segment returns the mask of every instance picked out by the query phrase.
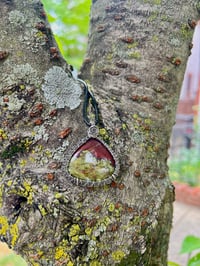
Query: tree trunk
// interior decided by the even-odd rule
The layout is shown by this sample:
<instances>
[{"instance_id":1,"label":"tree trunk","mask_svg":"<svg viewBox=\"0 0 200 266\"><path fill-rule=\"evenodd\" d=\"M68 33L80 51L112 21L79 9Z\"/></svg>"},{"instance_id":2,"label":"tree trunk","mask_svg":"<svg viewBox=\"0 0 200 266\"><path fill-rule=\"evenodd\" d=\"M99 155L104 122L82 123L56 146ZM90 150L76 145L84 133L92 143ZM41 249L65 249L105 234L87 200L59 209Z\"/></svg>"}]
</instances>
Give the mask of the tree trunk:
<instances>
[{"instance_id":1,"label":"tree trunk","mask_svg":"<svg viewBox=\"0 0 200 266\"><path fill-rule=\"evenodd\" d=\"M198 1L166 1L93 0L87 57L81 70L81 78L88 83L98 102L101 115L100 136L118 156L120 167L118 176L109 183L105 182L95 183L72 182L67 173L68 160L73 144L86 137L88 128L82 119L81 84L70 76L70 68L62 58L55 44L41 4L35 0L0 0L0 30L1 34L0 49L0 123L0 157L0 230L1 240L25 258L30 265L127 265L167 265L167 250L172 217L173 187L168 177L167 159L170 133L174 122L176 107L187 58L190 52L190 42L200 6Z\"/></svg>"}]
</instances>

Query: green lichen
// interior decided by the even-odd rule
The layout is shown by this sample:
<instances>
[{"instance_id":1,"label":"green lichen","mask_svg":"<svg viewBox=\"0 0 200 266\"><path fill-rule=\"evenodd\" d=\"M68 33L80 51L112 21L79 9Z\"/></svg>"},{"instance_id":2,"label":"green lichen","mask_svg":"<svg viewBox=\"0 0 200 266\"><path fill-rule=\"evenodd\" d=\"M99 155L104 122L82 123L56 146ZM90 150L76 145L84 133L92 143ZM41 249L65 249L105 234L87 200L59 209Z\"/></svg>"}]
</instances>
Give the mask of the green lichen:
<instances>
[{"instance_id":1,"label":"green lichen","mask_svg":"<svg viewBox=\"0 0 200 266\"><path fill-rule=\"evenodd\" d=\"M91 227L87 227L85 230L85 232L87 236L91 236L93 229Z\"/></svg>"},{"instance_id":2,"label":"green lichen","mask_svg":"<svg viewBox=\"0 0 200 266\"><path fill-rule=\"evenodd\" d=\"M106 57L107 61L108 59L109 61L113 59L113 53L108 53Z\"/></svg>"},{"instance_id":3,"label":"green lichen","mask_svg":"<svg viewBox=\"0 0 200 266\"><path fill-rule=\"evenodd\" d=\"M153 22L155 19L156 21L156 19L158 16L158 11L154 11L156 12L152 12L151 16L148 18L149 22Z\"/></svg>"},{"instance_id":4,"label":"green lichen","mask_svg":"<svg viewBox=\"0 0 200 266\"><path fill-rule=\"evenodd\" d=\"M130 58L139 59L137 60L141 59L141 53L139 51L135 51L130 53L129 54L129 55Z\"/></svg>"},{"instance_id":5,"label":"green lichen","mask_svg":"<svg viewBox=\"0 0 200 266\"><path fill-rule=\"evenodd\" d=\"M121 260L119 264L117 265L120 266L126 266L139 265L138 263L137 265L138 257L138 253L134 251L131 251L129 255L130 256L128 256Z\"/></svg>"},{"instance_id":6,"label":"green lichen","mask_svg":"<svg viewBox=\"0 0 200 266\"><path fill-rule=\"evenodd\" d=\"M7 133L3 130L5 129L0 129L0 143L3 139L4 140L8 139Z\"/></svg>"},{"instance_id":7,"label":"green lichen","mask_svg":"<svg viewBox=\"0 0 200 266\"><path fill-rule=\"evenodd\" d=\"M104 128L100 128L99 130L99 134L103 139L104 141L108 142L110 138L108 131Z\"/></svg>"},{"instance_id":8,"label":"green lichen","mask_svg":"<svg viewBox=\"0 0 200 266\"><path fill-rule=\"evenodd\" d=\"M42 215L43 216L47 215L47 212L45 208L40 204L39 203L38 207L40 211L40 212Z\"/></svg>"},{"instance_id":9,"label":"green lichen","mask_svg":"<svg viewBox=\"0 0 200 266\"><path fill-rule=\"evenodd\" d=\"M11 243L12 247L14 247L19 236L18 224L20 220L20 218L18 218L15 224L10 225L10 233L12 238Z\"/></svg>"},{"instance_id":10,"label":"green lichen","mask_svg":"<svg viewBox=\"0 0 200 266\"><path fill-rule=\"evenodd\" d=\"M89 266L102 266L101 262L96 261L98 260L93 260L95 261L90 262Z\"/></svg>"},{"instance_id":11,"label":"green lichen","mask_svg":"<svg viewBox=\"0 0 200 266\"><path fill-rule=\"evenodd\" d=\"M129 49L135 48L139 45L138 41L134 41L132 44L128 44L127 47Z\"/></svg>"},{"instance_id":12,"label":"green lichen","mask_svg":"<svg viewBox=\"0 0 200 266\"><path fill-rule=\"evenodd\" d=\"M108 207L108 209L111 213L112 212L115 210L115 206L112 202Z\"/></svg>"},{"instance_id":13,"label":"green lichen","mask_svg":"<svg viewBox=\"0 0 200 266\"><path fill-rule=\"evenodd\" d=\"M6 234L9 228L9 226L7 218L4 216L0 216L0 235L5 236L6 236Z\"/></svg>"},{"instance_id":14,"label":"green lichen","mask_svg":"<svg viewBox=\"0 0 200 266\"><path fill-rule=\"evenodd\" d=\"M169 73L169 67L167 66L163 66L161 72L161 74L166 75Z\"/></svg>"},{"instance_id":15,"label":"green lichen","mask_svg":"<svg viewBox=\"0 0 200 266\"><path fill-rule=\"evenodd\" d=\"M153 4L158 5L162 4L161 3L161 0L153 0Z\"/></svg>"},{"instance_id":16,"label":"green lichen","mask_svg":"<svg viewBox=\"0 0 200 266\"><path fill-rule=\"evenodd\" d=\"M163 0L144 0L144 3L147 3L156 5L160 5L162 1Z\"/></svg>"},{"instance_id":17,"label":"green lichen","mask_svg":"<svg viewBox=\"0 0 200 266\"><path fill-rule=\"evenodd\" d=\"M74 266L74 263L71 261L69 261L66 266Z\"/></svg>"},{"instance_id":18,"label":"green lichen","mask_svg":"<svg viewBox=\"0 0 200 266\"><path fill-rule=\"evenodd\" d=\"M117 250L113 252L112 253L112 257L115 262L119 262L125 257L125 253L121 250Z\"/></svg>"},{"instance_id":19,"label":"green lichen","mask_svg":"<svg viewBox=\"0 0 200 266\"><path fill-rule=\"evenodd\" d=\"M71 237L78 235L80 231L80 226L77 224L73 224L70 229L69 234L70 238Z\"/></svg>"},{"instance_id":20,"label":"green lichen","mask_svg":"<svg viewBox=\"0 0 200 266\"><path fill-rule=\"evenodd\" d=\"M19 217L15 223L10 225L10 227L7 219L5 216L0 216L0 235L2 236L6 236L9 231L11 238L11 243L12 247L14 247L19 236L18 223L19 225L20 219Z\"/></svg>"},{"instance_id":21,"label":"green lichen","mask_svg":"<svg viewBox=\"0 0 200 266\"><path fill-rule=\"evenodd\" d=\"M153 35L152 40L154 42L158 42L159 39L157 35Z\"/></svg>"},{"instance_id":22,"label":"green lichen","mask_svg":"<svg viewBox=\"0 0 200 266\"><path fill-rule=\"evenodd\" d=\"M55 259L58 260L62 258L65 258L67 256L66 253L66 252L63 246L59 246L56 248L55 255Z\"/></svg>"},{"instance_id":23,"label":"green lichen","mask_svg":"<svg viewBox=\"0 0 200 266\"><path fill-rule=\"evenodd\" d=\"M125 123L122 124L122 129L125 130L127 129L127 124Z\"/></svg>"},{"instance_id":24,"label":"green lichen","mask_svg":"<svg viewBox=\"0 0 200 266\"><path fill-rule=\"evenodd\" d=\"M184 39L188 39L192 38L193 34L193 30L192 32L187 24L182 24L180 30L181 31L181 35Z\"/></svg>"}]
</instances>

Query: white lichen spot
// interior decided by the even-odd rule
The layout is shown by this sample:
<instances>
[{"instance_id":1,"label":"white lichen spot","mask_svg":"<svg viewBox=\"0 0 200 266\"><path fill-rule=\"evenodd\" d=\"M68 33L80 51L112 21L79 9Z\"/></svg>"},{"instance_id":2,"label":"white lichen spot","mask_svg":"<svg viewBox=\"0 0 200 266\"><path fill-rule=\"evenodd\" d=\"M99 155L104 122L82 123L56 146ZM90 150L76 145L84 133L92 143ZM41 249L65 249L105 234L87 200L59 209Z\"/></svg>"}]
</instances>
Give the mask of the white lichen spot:
<instances>
[{"instance_id":1,"label":"white lichen spot","mask_svg":"<svg viewBox=\"0 0 200 266\"><path fill-rule=\"evenodd\" d=\"M170 39L169 37L168 43L173 46L175 47L179 47L181 44L181 43L179 39L175 37L171 37Z\"/></svg>"},{"instance_id":2,"label":"white lichen spot","mask_svg":"<svg viewBox=\"0 0 200 266\"><path fill-rule=\"evenodd\" d=\"M57 66L54 66L50 69L49 69L44 78L45 82L42 86L42 90L44 91L44 95L49 104L57 106L55 107L57 108L61 108L68 107L72 110L76 108L80 105L81 100L80 99L82 92L81 88L79 84L75 82L75 80L68 75L62 68Z\"/></svg>"},{"instance_id":3,"label":"white lichen spot","mask_svg":"<svg viewBox=\"0 0 200 266\"><path fill-rule=\"evenodd\" d=\"M21 12L17 10L13 11L12 10L9 14L8 18L11 24L16 25L14 26L19 26L24 24L25 23L27 19L25 15L26 14L24 14Z\"/></svg>"},{"instance_id":4,"label":"white lichen spot","mask_svg":"<svg viewBox=\"0 0 200 266\"><path fill-rule=\"evenodd\" d=\"M35 126L34 129L35 134L34 136L34 140L37 141L41 139L42 139L47 142L49 138L49 134L47 133L46 132L46 127L45 129L44 125L39 125L41 126Z\"/></svg>"},{"instance_id":5,"label":"white lichen spot","mask_svg":"<svg viewBox=\"0 0 200 266\"><path fill-rule=\"evenodd\" d=\"M98 255L97 249L97 245L96 241L92 240L90 240L88 244L88 250L86 258L86 262L87 261L90 259L96 259Z\"/></svg>"},{"instance_id":6,"label":"white lichen spot","mask_svg":"<svg viewBox=\"0 0 200 266\"><path fill-rule=\"evenodd\" d=\"M67 146L69 146L69 143L66 139L63 143L63 145L54 150L53 155L53 159L56 160L61 160L61 157L62 159L64 155L64 151L65 151Z\"/></svg>"},{"instance_id":7,"label":"white lichen spot","mask_svg":"<svg viewBox=\"0 0 200 266\"><path fill-rule=\"evenodd\" d=\"M8 110L13 111L17 111L21 110L22 107L25 102L25 100L23 99L18 99L17 95L13 94L8 96L9 101L5 103L4 101L4 97L0 97L0 104L1 106L5 106L6 105L8 109Z\"/></svg>"}]
</instances>

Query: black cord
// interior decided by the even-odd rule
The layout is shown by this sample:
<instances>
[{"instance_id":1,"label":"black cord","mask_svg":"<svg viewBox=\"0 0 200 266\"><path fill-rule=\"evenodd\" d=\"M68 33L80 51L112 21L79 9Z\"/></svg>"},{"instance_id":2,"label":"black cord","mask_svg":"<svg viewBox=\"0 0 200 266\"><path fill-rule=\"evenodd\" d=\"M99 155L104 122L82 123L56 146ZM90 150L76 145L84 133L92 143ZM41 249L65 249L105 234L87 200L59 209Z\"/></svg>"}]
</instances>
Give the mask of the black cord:
<instances>
[{"instance_id":1,"label":"black cord","mask_svg":"<svg viewBox=\"0 0 200 266\"><path fill-rule=\"evenodd\" d=\"M77 79L78 81L84 85L84 95L85 93L83 107L82 113L83 111L83 119L86 124L86 125L91 126L92 124L88 116L88 107L90 103L90 101L94 110L95 116L95 125L98 125L100 121L99 118L99 112L98 103L93 95L89 90L87 85L83 80L79 79Z\"/></svg>"}]
</instances>

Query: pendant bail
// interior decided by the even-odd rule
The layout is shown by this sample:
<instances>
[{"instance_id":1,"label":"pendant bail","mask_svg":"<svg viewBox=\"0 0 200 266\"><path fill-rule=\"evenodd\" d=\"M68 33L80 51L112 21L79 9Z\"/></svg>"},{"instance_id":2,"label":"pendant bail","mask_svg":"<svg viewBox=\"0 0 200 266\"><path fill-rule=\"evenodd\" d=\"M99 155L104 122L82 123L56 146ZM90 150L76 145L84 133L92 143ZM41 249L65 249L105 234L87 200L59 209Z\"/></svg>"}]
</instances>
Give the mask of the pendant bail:
<instances>
[{"instance_id":1,"label":"pendant bail","mask_svg":"<svg viewBox=\"0 0 200 266\"><path fill-rule=\"evenodd\" d=\"M88 137L91 138L91 137L96 138L98 135L99 131L97 126L95 125L91 125L89 128L87 134L88 132Z\"/></svg>"},{"instance_id":2,"label":"pendant bail","mask_svg":"<svg viewBox=\"0 0 200 266\"><path fill-rule=\"evenodd\" d=\"M82 139L75 144L71 149L67 156L67 163L66 167L67 175L71 181L78 185L89 186L98 186L108 184L112 182L118 176L119 170L119 163L118 158L115 154L105 142L98 137L99 131L100 118L98 104L94 96L89 90L87 85L82 79L76 79L84 86L84 90L85 94L83 106L83 119L87 126L89 126L87 133L87 137ZM90 103L94 112L94 121L92 124L88 115L88 107Z\"/></svg>"}]
</instances>

